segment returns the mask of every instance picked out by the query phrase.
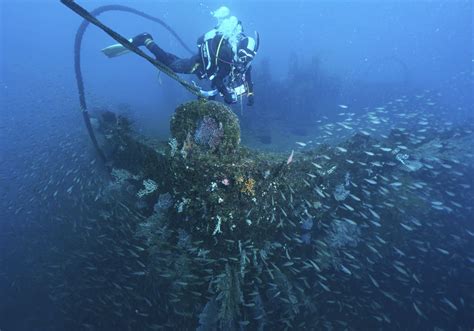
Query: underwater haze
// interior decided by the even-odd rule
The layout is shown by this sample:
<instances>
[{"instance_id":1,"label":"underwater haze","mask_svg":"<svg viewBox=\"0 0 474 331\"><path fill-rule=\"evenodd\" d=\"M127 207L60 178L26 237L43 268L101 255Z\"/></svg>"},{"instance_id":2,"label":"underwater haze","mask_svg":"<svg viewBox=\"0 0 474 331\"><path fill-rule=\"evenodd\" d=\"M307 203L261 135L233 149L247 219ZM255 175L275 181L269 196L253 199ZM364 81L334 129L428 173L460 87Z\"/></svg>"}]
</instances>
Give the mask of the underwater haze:
<instances>
[{"instance_id":1,"label":"underwater haze","mask_svg":"<svg viewBox=\"0 0 474 331\"><path fill-rule=\"evenodd\" d=\"M229 106L219 95L215 101L201 101L184 87L210 89L212 84L193 75L180 74L182 84L133 52L109 59L101 50L117 42L95 25L89 24L79 45L74 39L83 19L60 1L2 0L0 8L0 330L462 330L474 330L474 1L271 1L72 1L89 11L110 5L97 19L127 39L147 31L161 48L182 58L191 56L181 42L197 54L197 39L217 25L213 12L225 5L241 22L245 34L259 39L258 52L252 64L255 103L249 106L245 95ZM157 18L170 28L151 20L113 5L127 6Z\"/></svg>"}]
</instances>

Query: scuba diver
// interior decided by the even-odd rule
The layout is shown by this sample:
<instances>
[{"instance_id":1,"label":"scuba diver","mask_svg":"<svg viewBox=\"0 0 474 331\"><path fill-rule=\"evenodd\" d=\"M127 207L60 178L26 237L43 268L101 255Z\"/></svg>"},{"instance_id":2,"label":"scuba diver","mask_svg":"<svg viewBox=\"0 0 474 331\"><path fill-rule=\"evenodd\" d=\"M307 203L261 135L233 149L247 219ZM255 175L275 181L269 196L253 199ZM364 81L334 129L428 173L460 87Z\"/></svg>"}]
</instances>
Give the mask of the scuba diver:
<instances>
[{"instance_id":1,"label":"scuba diver","mask_svg":"<svg viewBox=\"0 0 474 331\"><path fill-rule=\"evenodd\" d=\"M259 42L258 32L255 38L247 36L243 33L242 24L235 16L229 16L230 12L227 7L222 7L212 14L219 20L217 26L199 38L197 42L198 52L189 58L181 58L160 48L149 33L142 33L129 40L137 47L144 46L161 62L176 73L191 74L196 74L199 79L210 79L212 91L201 91L201 93L210 99L214 99L219 92L227 104L237 103L238 97L247 96L247 105L252 106L254 102L253 87L251 76L251 64L258 50ZM119 43L101 50L109 57L116 57L129 51Z\"/></svg>"}]
</instances>

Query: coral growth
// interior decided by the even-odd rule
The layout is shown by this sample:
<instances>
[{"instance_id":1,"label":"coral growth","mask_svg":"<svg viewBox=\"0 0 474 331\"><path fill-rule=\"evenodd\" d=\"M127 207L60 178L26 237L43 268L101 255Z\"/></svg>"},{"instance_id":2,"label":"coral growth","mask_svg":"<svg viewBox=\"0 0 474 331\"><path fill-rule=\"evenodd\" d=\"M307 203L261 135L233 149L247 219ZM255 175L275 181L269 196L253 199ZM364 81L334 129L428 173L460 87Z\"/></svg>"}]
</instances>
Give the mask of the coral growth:
<instances>
[{"instance_id":1,"label":"coral growth","mask_svg":"<svg viewBox=\"0 0 474 331\"><path fill-rule=\"evenodd\" d=\"M143 180L144 189L139 190L137 193L137 197L141 198L146 195L148 195L152 193L157 190L157 183L151 179L145 179L147 180Z\"/></svg>"},{"instance_id":2,"label":"coral growth","mask_svg":"<svg viewBox=\"0 0 474 331\"><path fill-rule=\"evenodd\" d=\"M222 123L218 123L211 117L205 116L200 122L195 132L194 137L194 141L198 144L202 146L207 146L213 150L217 148L221 142L223 137L223 128Z\"/></svg>"},{"instance_id":3,"label":"coral growth","mask_svg":"<svg viewBox=\"0 0 474 331\"><path fill-rule=\"evenodd\" d=\"M254 196L255 194L255 181L253 178L249 178L245 180L242 179L244 178L237 178L242 180L240 180L241 186L240 192L241 190L241 192L250 196ZM239 184L239 179L238 182Z\"/></svg>"}]
</instances>

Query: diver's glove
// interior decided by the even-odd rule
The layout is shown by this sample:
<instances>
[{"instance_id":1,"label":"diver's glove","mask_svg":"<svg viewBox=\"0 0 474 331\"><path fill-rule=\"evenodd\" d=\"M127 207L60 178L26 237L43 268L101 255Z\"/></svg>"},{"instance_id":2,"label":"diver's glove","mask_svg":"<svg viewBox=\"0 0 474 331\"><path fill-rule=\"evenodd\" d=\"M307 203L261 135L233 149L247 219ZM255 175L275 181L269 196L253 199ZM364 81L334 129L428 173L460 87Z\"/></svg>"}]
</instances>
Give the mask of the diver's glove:
<instances>
[{"instance_id":1,"label":"diver's glove","mask_svg":"<svg viewBox=\"0 0 474 331\"><path fill-rule=\"evenodd\" d=\"M210 90L208 91L200 89L200 94L204 97L208 98L212 98L216 96L218 93L218 91L216 90Z\"/></svg>"},{"instance_id":2,"label":"diver's glove","mask_svg":"<svg viewBox=\"0 0 474 331\"><path fill-rule=\"evenodd\" d=\"M202 97L213 100L218 93L219 93L217 89L209 90L204 90L199 87L194 80L193 82L192 80L192 85L199 91L200 95L200 97Z\"/></svg>"},{"instance_id":3,"label":"diver's glove","mask_svg":"<svg viewBox=\"0 0 474 331\"><path fill-rule=\"evenodd\" d=\"M253 93L248 93L247 100L247 105L249 106L253 106L254 102L254 97Z\"/></svg>"}]
</instances>

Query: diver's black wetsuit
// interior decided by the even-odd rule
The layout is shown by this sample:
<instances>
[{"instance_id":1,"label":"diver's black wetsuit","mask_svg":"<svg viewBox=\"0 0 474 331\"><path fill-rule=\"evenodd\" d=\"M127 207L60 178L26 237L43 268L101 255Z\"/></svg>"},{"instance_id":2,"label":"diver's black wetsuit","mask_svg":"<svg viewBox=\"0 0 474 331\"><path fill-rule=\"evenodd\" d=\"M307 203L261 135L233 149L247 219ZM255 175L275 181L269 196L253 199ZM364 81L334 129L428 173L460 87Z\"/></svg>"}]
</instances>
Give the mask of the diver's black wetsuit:
<instances>
[{"instance_id":1,"label":"diver's black wetsuit","mask_svg":"<svg viewBox=\"0 0 474 331\"><path fill-rule=\"evenodd\" d=\"M230 42L218 34L207 43L209 56L208 58L203 55L205 53L203 48L205 44L203 37L199 38L198 43L199 53L189 58L181 58L162 49L154 42L152 36L146 32L133 38L133 44L137 46L144 46L155 55L156 59L167 66L176 73L195 74L201 79L208 78L212 81L212 88L214 88L224 95L224 100L228 103L232 103L236 101L232 96L232 92L226 87L226 80L229 80L231 76L237 76L242 82L246 84L248 96L253 94L253 84L251 80L251 67L241 69L240 71L233 65L234 55Z\"/></svg>"}]
</instances>

